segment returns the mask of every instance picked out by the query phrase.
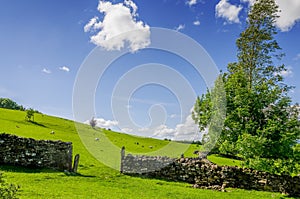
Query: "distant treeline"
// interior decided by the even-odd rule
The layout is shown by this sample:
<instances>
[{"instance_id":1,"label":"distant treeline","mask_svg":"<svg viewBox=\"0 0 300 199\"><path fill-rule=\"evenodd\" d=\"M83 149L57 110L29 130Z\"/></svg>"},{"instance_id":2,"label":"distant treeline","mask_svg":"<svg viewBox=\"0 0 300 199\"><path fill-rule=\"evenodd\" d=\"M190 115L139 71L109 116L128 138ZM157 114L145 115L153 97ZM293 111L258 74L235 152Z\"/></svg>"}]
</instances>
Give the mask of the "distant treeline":
<instances>
[{"instance_id":1,"label":"distant treeline","mask_svg":"<svg viewBox=\"0 0 300 199\"><path fill-rule=\"evenodd\" d=\"M192 140L194 141L188 140L174 140L174 142L182 143L187 144L193 144L202 145L202 142L199 140ZM171 139L165 138L163 139L166 141L171 141Z\"/></svg>"},{"instance_id":2,"label":"distant treeline","mask_svg":"<svg viewBox=\"0 0 300 199\"><path fill-rule=\"evenodd\" d=\"M10 109L15 110L19 110L23 111L28 110L23 106L18 104L14 101L8 98L0 98L0 108ZM39 113L39 111L35 110L34 111L35 113Z\"/></svg>"}]
</instances>

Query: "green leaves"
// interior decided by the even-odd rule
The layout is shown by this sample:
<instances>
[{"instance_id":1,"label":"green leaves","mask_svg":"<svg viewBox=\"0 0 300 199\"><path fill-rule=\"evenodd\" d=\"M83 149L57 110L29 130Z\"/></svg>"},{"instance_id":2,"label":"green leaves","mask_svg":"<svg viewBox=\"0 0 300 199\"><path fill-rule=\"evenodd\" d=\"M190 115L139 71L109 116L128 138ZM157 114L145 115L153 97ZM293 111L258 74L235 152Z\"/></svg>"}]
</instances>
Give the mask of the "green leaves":
<instances>
[{"instance_id":1,"label":"green leaves","mask_svg":"<svg viewBox=\"0 0 300 199\"><path fill-rule=\"evenodd\" d=\"M204 149L208 151L213 150L219 146L217 142L220 135L221 134L226 116L226 95L222 75L220 75L215 82L215 86L211 90L207 90L207 93L197 98L192 115L192 117L199 127L200 131L207 131L207 134L204 134L202 142L204 143Z\"/></svg>"},{"instance_id":2,"label":"green leaves","mask_svg":"<svg viewBox=\"0 0 300 199\"><path fill-rule=\"evenodd\" d=\"M219 115L214 112L214 107L219 101L213 98L220 89L220 85L221 79L224 90L225 99L222 99L227 109L219 109L219 113L226 110L226 117L223 117L222 130L215 147L222 154L238 156L243 158L245 166L276 173L287 172L291 174L296 171L295 160L300 157L299 150L295 150L296 141L300 136L300 123L298 118L299 114L297 106L293 105L287 92L293 87L284 84L284 79L280 72L287 70L283 64L276 66L273 61L279 62L283 54L277 51L282 50L274 37L278 33L274 24L277 17L278 7L273 0L258 0L251 8L248 16L246 29L240 35L236 42L238 52L237 54L238 62L228 64L228 72L222 74L216 82L214 87L204 95L197 99L194 109L193 117L195 121L199 126L201 130L207 129L211 130L214 125L220 127L219 120L215 121L214 115ZM216 139L215 134L209 131L205 138L207 141Z\"/></svg>"}]
</instances>

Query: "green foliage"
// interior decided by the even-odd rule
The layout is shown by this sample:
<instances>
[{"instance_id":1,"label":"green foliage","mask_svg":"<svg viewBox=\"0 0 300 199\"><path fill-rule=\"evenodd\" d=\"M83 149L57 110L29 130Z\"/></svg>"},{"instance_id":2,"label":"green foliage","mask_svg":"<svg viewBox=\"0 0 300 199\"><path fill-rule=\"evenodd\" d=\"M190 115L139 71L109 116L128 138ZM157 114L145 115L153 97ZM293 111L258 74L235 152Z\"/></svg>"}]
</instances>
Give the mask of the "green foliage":
<instances>
[{"instance_id":1,"label":"green foliage","mask_svg":"<svg viewBox=\"0 0 300 199\"><path fill-rule=\"evenodd\" d=\"M34 121L34 115L35 111L31 108L29 109L27 109L26 112L25 120L30 121Z\"/></svg>"},{"instance_id":2,"label":"green foliage","mask_svg":"<svg viewBox=\"0 0 300 199\"><path fill-rule=\"evenodd\" d=\"M223 82L222 76L220 75L215 82L215 87L209 91L208 89L206 94L201 96L201 98L198 97L192 113L192 117L199 127L200 131L209 131L203 135L202 140L203 146L206 151L213 151L219 147L218 139L222 131L226 114L226 95Z\"/></svg>"},{"instance_id":3,"label":"green foliage","mask_svg":"<svg viewBox=\"0 0 300 199\"><path fill-rule=\"evenodd\" d=\"M3 173L0 173L0 198L5 199L16 199L18 195L19 186L15 186L17 185L7 183L3 178Z\"/></svg>"},{"instance_id":4,"label":"green foliage","mask_svg":"<svg viewBox=\"0 0 300 199\"><path fill-rule=\"evenodd\" d=\"M236 42L238 52L237 54L238 62L228 64L228 72L222 74L226 96L226 108L227 110L223 128L218 141L215 147L221 154L238 156L244 159L243 165L249 167L276 173L287 172L291 174L299 172L295 163L300 152L294 149L296 142L300 135L300 123L298 119L299 113L297 109L297 105L293 105L287 91L293 88L283 83L283 78L281 73L286 70L284 65L275 66L274 62L279 62L283 54L277 52L281 49L274 37L277 33L274 23L277 18L278 8L274 0L258 0L251 8L248 16L246 29L240 35ZM208 127L210 128L213 112L212 94L219 86L217 80L214 88L209 91L196 101L193 118L198 123L201 130Z\"/></svg>"},{"instance_id":5,"label":"green foliage","mask_svg":"<svg viewBox=\"0 0 300 199\"><path fill-rule=\"evenodd\" d=\"M22 106L17 104L17 103L12 100L8 98L0 98L0 108L3 108L17 110L24 110L26 109Z\"/></svg>"}]
</instances>

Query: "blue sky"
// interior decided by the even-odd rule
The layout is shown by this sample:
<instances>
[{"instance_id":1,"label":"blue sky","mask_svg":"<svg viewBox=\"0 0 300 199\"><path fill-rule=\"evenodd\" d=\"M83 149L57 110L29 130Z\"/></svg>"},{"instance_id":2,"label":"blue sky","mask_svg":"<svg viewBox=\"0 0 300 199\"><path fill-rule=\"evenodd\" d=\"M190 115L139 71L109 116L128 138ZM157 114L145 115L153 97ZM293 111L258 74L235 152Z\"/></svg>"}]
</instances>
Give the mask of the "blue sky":
<instances>
[{"instance_id":1,"label":"blue sky","mask_svg":"<svg viewBox=\"0 0 300 199\"><path fill-rule=\"evenodd\" d=\"M113 90L122 82L122 86L132 83L121 81L129 71L140 65L146 68L145 64L154 63L167 66L177 72L189 82L196 95L202 94L206 87L204 80L187 61L169 52L146 48L151 43L149 39L153 27L167 28L184 34L196 41L205 49L216 65L218 69L225 71L227 64L236 60L236 52L235 41L245 26L246 15L249 7L254 1L250 0L140 0L110 1L84 0L73 1L62 0L28 0L24 1L10 0L2 0L0 8L0 51L1 55L0 64L0 96L12 98L20 104L37 109L44 113L71 119L74 119L72 106L74 85L80 69L90 53L96 47L108 52L121 50L127 48L130 52L114 61L101 77L94 91L95 113L79 120L83 121L87 120L94 115L98 120L100 126L119 130L129 133L162 138L166 137L173 138L183 132L182 139L190 139L195 131L188 110L192 107L193 97L189 102L183 114L178 96L188 91L184 89L175 92L167 86L155 84L143 85L131 93L130 99L126 99L126 106L114 114L112 110L113 98ZM294 102L300 102L300 90L299 86L300 42L299 38L300 28L300 2L296 0L277 0L279 7L282 11L276 24L279 32L276 38L286 55L282 62L289 68L284 74L286 83L297 87L290 93ZM119 111L127 111L135 126L120 123ZM126 34L116 40L109 40L115 36L132 29L139 29L138 34ZM159 69L153 75L165 77L163 71ZM168 80L181 84L174 75ZM142 74L139 78L144 79Z\"/></svg>"}]
</instances>

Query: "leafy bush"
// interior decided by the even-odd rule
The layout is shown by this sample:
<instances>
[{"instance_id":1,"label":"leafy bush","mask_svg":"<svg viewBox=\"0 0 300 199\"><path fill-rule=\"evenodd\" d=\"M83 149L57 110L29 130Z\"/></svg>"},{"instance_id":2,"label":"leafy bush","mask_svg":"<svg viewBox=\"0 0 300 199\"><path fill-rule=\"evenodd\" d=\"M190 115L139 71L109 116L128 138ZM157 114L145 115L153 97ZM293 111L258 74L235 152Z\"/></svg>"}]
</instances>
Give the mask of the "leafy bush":
<instances>
[{"instance_id":1,"label":"leafy bush","mask_svg":"<svg viewBox=\"0 0 300 199\"><path fill-rule=\"evenodd\" d=\"M11 184L6 182L3 178L3 173L0 173L0 198L7 199L15 199L19 197L17 197L18 195L18 191L20 187L17 185Z\"/></svg>"}]
</instances>

